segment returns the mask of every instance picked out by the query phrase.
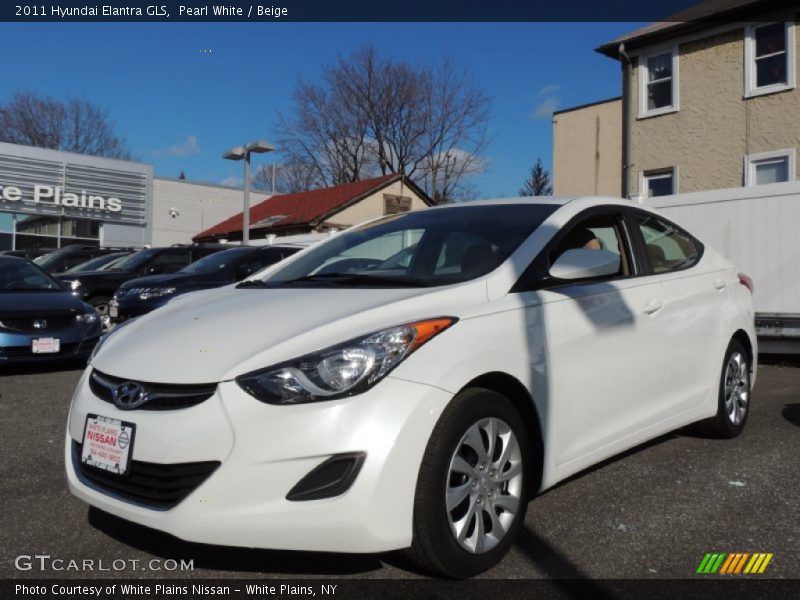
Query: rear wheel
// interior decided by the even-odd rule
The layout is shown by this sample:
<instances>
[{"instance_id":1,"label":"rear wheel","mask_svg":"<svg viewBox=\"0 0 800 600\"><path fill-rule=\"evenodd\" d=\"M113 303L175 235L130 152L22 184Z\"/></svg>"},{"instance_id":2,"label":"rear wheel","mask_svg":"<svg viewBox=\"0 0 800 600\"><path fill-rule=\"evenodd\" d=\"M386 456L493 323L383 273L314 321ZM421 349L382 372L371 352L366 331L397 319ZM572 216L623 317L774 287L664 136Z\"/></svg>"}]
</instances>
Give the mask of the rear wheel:
<instances>
[{"instance_id":1,"label":"rear wheel","mask_svg":"<svg viewBox=\"0 0 800 600\"><path fill-rule=\"evenodd\" d=\"M526 429L517 410L507 398L489 390L473 388L464 391L454 398L437 423L423 458L415 496L413 541L406 553L423 570L457 578L469 577L478 574L498 563L507 552L522 527L528 502L527 490L532 458Z\"/></svg>"},{"instance_id":2,"label":"rear wheel","mask_svg":"<svg viewBox=\"0 0 800 600\"><path fill-rule=\"evenodd\" d=\"M751 392L750 387L751 368L749 355L743 344L738 340L732 340L726 353L722 368L719 385L717 414L712 418L702 423L707 431L716 437L731 438L738 436L744 428L749 414Z\"/></svg>"}]
</instances>

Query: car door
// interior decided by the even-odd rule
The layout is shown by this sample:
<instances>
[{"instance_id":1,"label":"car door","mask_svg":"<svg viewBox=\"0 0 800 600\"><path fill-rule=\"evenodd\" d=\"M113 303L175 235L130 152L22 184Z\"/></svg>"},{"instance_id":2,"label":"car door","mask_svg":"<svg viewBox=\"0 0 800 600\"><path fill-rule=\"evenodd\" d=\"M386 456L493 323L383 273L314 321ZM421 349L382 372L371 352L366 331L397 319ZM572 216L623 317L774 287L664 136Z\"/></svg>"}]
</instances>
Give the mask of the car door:
<instances>
[{"instance_id":1,"label":"car door","mask_svg":"<svg viewBox=\"0 0 800 600\"><path fill-rule=\"evenodd\" d=\"M661 317L669 336L668 385L663 401L663 410L677 412L697 407L707 398L711 384L716 382L715 376L719 373L723 350L715 347L721 333L726 281L719 273L710 273L698 267L703 251L702 244L669 220L636 209L633 213L636 232L641 236L649 271L660 280L664 305Z\"/></svg>"},{"instance_id":2,"label":"car door","mask_svg":"<svg viewBox=\"0 0 800 600\"><path fill-rule=\"evenodd\" d=\"M660 317L660 291L657 279L641 276L640 256L636 253L623 209L590 210L571 220L538 257L543 278L537 293L541 302L542 321L548 346L548 368L553 458L557 469L573 473L646 437L643 431L653 421L666 380L664 364L668 354L663 323ZM580 248L603 249L620 254L620 270L615 276L568 282L546 278L549 268L565 250Z\"/></svg>"}]
</instances>

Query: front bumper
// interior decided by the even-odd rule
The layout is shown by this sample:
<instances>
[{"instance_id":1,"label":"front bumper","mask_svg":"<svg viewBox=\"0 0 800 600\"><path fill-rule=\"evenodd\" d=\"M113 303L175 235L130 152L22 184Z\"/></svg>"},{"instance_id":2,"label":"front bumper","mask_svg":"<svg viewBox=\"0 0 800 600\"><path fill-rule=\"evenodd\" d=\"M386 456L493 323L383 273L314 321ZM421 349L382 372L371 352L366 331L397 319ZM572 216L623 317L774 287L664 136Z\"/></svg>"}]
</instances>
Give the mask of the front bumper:
<instances>
[{"instance_id":1,"label":"front bumper","mask_svg":"<svg viewBox=\"0 0 800 600\"><path fill-rule=\"evenodd\" d=\"M99 326L85 331L44 330L36 333L10 332L0 331L0 366L8 364L34 363L85 357L90 353L99 340L101 332ZM33 339L51 337L60 339L60 351L52 354L34 354L32 350Z\"/></svg>"},{"instance_id":2,"label":"front bumper","mask_svg":"<svg viewBox=\"0 0 800 600\"><path fill-rule=\"evenodd\" d=\"M71 407L65 450L68 485L73 494L104 511L190 541L224 545L293 550L344 552L380 552L406 547L411 544L413 504L419 466L432 429L451 396L439 388L388 378L365 394L342 400L293 406L273 406L259 402L241 390L235 382L223 382L211 398L191 408L167 411L122 411L94 396L88 385L88 368L78 387ZM218 460L221 464L204 482L173 508L159 510L122 499L93 485L77 468L72 441L81 441L85 419L89 412L137 424L132 460L168 464ZM348 452L366 452L365 462L352 486L341 496L311 501L288 501L285 496L300 479L330 456Z\"/></svg>"}]
</instances>

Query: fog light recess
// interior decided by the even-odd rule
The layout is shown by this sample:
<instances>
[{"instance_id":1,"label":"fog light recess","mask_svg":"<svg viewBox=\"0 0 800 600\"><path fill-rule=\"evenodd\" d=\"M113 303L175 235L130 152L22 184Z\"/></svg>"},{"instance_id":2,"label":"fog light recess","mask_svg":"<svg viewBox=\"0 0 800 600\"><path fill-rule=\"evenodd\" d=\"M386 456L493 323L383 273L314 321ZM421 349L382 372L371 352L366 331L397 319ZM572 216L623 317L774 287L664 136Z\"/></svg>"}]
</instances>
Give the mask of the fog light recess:
<instances>
[{"instance_id":1,"label":"fog light recess","mask_svg":"<svg viewBox=\"0 0 800 600\"><path fill-rule=\"evenodd\" d=\"M362 452L354 452L331 456L303 477L287 494L286 499L292 501L302 501L315 500L339 496L347 491L355 480L367 455Z\"/></svg>"}]
</instances>

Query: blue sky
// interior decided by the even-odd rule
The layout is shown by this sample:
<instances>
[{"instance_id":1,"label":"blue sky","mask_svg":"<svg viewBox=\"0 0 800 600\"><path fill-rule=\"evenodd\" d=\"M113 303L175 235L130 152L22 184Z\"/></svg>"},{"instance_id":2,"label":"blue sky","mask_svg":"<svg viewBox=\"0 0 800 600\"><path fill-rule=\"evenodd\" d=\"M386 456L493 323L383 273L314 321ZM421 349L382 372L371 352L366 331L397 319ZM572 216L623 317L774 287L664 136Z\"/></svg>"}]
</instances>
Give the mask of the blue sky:
<instances>
[{"instance_id":1,"label":"blue sky","mask_svg":"<svg viewBox=\"0 0 800 600\"><path fill-rule=\"evenodd\" d=\"M550 168L552 136L550 110L617 96L621 85L619 64L592 51L597 46L639 26L635 23L473 23L431 24L427 23L329 24L297 23L259 24L5 24L0 29L4 50L0 55L0 70L4 77L0 100L4 102L13 91L24 90L64 97L83 96L107 108L117 128L136 157L155 166L155 174L175 178L183 169L188 179L220 183L241 181L241 164L220 159L222 151L249 139L274 137L277 112L290 109L292 88L297 76L314 79L321 65L369 41L389 55L414 61L435 62L445 53L460 65L469 66L475 80L492 97L491 144L486 153L487 171L473 179L482 197L515 195L533 163L539 155ZM278 153L255 158L255 165L281 159Z\"/></svg>"}]
</instances>

